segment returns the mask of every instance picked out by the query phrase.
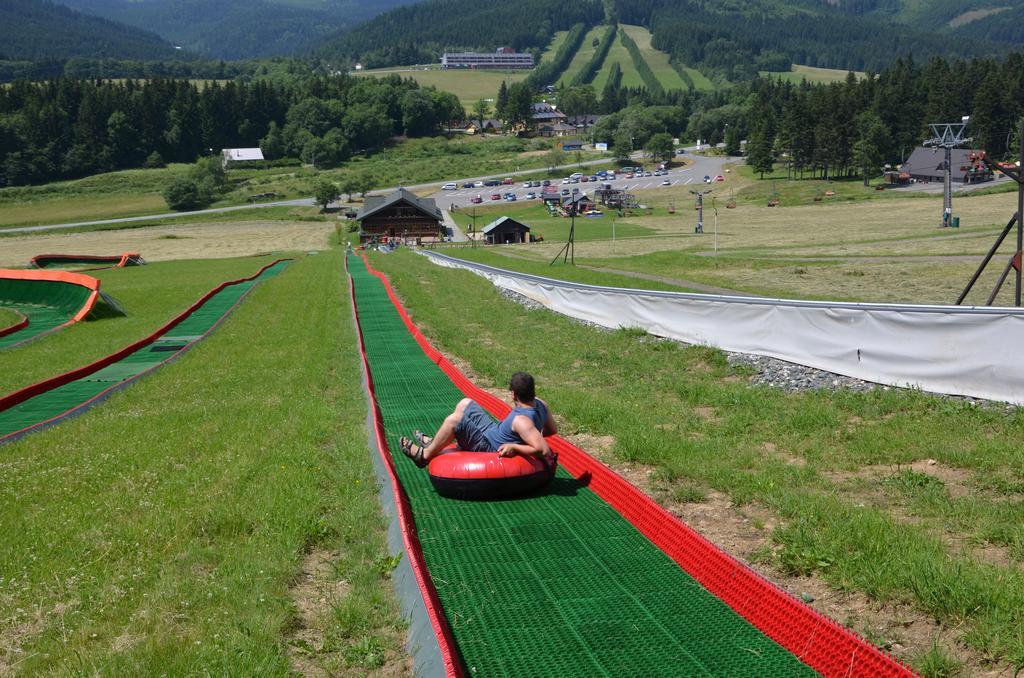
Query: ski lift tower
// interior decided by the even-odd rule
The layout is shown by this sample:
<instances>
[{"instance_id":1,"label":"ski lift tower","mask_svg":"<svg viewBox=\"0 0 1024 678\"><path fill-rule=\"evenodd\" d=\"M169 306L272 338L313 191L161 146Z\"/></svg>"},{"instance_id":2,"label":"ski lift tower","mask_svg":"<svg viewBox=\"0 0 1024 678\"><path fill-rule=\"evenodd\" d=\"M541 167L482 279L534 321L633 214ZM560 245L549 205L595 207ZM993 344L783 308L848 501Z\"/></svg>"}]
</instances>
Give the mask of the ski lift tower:
<instances>
[{"instance_id":1,"label":"ski lift tower","mask_svg":"<svg viewBox=\"0 0 1024 678\"><path fill-rule=\"evenodd\" d=\"M965 115L959 123L940 123L930 124L934 137L925 141L923 145L932 147L936 150L944 148L944 203L941 227L951 227L952 221L951 152L953 148L960 146L973 140L972 138L966 138L962 135L971 117Z\"/></svg>"},{"instance_id":2,"label":"ski lift tower","mask_svg":"<svg viewBox=\"0 0 1024 678\"><path fill-rule=\"evenodd\" d=\"M689 192L696 196L697 223L695 229L695 234L703 234L703 200L704 196L711 193L712 189L703 190L703 191L691 189Z\"/></svg>"}]
</instances>

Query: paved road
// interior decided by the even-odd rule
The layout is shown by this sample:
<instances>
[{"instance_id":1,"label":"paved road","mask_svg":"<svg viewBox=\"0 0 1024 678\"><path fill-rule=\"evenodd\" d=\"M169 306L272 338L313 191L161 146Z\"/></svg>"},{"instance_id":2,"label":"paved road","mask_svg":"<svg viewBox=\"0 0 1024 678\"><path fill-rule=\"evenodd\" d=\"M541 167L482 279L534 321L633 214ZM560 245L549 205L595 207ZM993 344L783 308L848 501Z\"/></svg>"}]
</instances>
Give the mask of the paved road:
<instances>
[{"instance_id":1,"label":"paved road","mask_svg":"<svg viewBox=\"0 0 1024 678\"><path fill-rule=\"evenodd\" d=\"M636 177L628 180L622 175L612 182L580 182L574 184L556 180L551 181L561 191L575 189L590 194L603 183L611 183L614 188L634 191L658 189L684 185L698 186L703 184L705 175L712 178L722 174L724 164L742 160L720 156L708 157L688 154L682 157L688 165L684 167L670 170L668 176ZM441 190L429 196L443 209L462 208L472 205L475 197L480 196L482 205L498 203L500 200L491 200L494 195L514 194L517 201L526 200L527 193L534 192L539 197L541 188L525 188L522 181L507 185L466 188L462 185L483 179L452 179L460 187L455 190ZM578 166L573 165L559 169L577 171ZM647 160L647 167L656 166Z\"/></svg>"},{"instance_id":2,"label":"paved road","mask_svg":"<svg viewBox=\"0 0 1024 678\"><path fill-rule=\"evenodd\" d=\"M316 204L312 197L182 212L173 212L131 217L7 228L0 228L0 235L5 234L43 232L53 230L158 220L162 219L199 216L250 209L283 206L312 206ZM670 176L674 185L678 183L699 183L705 174L712 176L720 174L723 163L737 159L686 155L686 161L691 164L681 172L690 172L684 177ZM447 208L449 204L468 205L470 200L478 191L467 194L462 201L452 200L453 191L439 191L432 196L442 208ZM488 175L450 180L459 184L535 173L539 170L535 168L498 175ZM631 181L621 180L615 182L616 187L626 185L635 190L660 186L660 177ZM576 171L580 168L609 162L609 158L600 158L577 164L564 165L555 169L565 170L567 174ZM438 187L442 182L434 182L403 186L409 190L416 191ZM393 188L370 191L369 195L388 194ZM641 161L642 154L638 152L633 154L634 161ZM517 190L520 195L525 195L528 189ZM495 189L505 188L502 193L509 191L509 187L495 187ZM487 192L486 197L494 192L488 187ZM591 184L581 184L573 187L585 187Z\"/></svg>"}]
</instances>

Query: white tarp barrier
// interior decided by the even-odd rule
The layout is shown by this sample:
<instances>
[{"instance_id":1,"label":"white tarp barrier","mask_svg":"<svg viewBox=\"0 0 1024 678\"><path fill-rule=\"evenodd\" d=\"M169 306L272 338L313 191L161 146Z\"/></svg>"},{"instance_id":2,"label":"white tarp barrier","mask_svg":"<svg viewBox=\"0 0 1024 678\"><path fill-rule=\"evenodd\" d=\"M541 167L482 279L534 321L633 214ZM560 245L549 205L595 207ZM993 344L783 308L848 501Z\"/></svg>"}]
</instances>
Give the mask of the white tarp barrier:
<instances>
[{"instance_id":1,"label":"white tarp barrier","mask_svg":"<svg viewBox=\"0 0 1024 678\"><path fill-rule=\"evenodd\" d=\"M686 342L714 346L727 351L764 355L873 382L948 394L962 395L1024 404L1024 360L1015 352L1024 345L1024 310L1015 308L941 306L822 302L666 292L584 285L505 270L424 251L435 264L469 270L490 280L493 284L524 295L557 312L609 328L638 327L656 335Z\"/></svg>"}]
</instances>

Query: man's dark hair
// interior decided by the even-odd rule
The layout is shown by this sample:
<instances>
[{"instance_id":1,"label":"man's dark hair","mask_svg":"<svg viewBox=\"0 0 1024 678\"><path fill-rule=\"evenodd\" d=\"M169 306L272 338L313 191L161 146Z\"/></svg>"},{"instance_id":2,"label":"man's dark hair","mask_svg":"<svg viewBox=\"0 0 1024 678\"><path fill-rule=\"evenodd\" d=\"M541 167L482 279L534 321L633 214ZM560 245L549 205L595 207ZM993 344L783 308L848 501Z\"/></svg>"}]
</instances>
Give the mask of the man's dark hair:
<instances>
[{"instance_id":1,"label":"man's dark hair","mask_svg":"<svg viewBox=\"0 0 1024 678\"><path fill-rule=\"evenodd\" d=\"M518 400L523 403L531 403L535 398L535 384L534 379L530 374L523 372L517 372L512 375L509 386L510 389Z\"/></svg>"}]
</instances>

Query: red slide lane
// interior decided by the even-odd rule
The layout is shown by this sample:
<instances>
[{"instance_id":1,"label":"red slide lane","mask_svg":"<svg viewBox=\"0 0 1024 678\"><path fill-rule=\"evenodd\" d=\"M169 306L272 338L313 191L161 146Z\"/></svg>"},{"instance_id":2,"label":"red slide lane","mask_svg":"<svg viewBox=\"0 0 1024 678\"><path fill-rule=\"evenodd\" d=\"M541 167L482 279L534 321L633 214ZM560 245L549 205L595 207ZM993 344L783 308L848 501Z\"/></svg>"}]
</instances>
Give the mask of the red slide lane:
<instances>
[{"instance_id":1,"label":"red slide lane","mask_svg":"<svg viewBox=\"0 0 1024 678\"><path fill-rule=\"evenodd\" d=\"M602 498L702 585L757 628L823 675L832 677L867 676L914 676L912 671L854 633L798 600L716 546L656 503L627 481L586 453L560 437L554 436L548 439L550 446L559 453L560 464ZM478 388L433 347L411 320L386 277L371 266L366 256L361 254L369 271L381 280L405 324L423 350L460 389L495 416L504 417L511 409L506 403Z\"/></svg>"},{"instance_id":2,"label":"red slide lane","mask_svg":"<svg viewBox=\"0 0 1024 678\"><path fill-rule=\"evenodd\" d=\"M133 260L141 260L141 255L138 253L128 252L120 255L112 255L108 256L100 255L51 254L44 254L33 256L29 263L30 268L45 268L39 262L42 260L52 260L56 262L63 260L74 263L103 263L111 265L103 268L114 268L125 267ZM100 269L88 269L91 270L102 270Z\"/></svg>"},{"instance_id":3,"label":"red slide lane","mask_svg":"<svg viewBox=\"0 0 1024 678\"><path fill-rule=\"evenodd\" d=\"M365 380L370 394L370 405L374 423L376 443L389 477L405 551L422 596L428 616L438 642L446 675L450 678L460 678L464 675L452 633L443 612L439 598L429 573L415 527L411 506L394 469L394 461L387 445L382 416L380 412L365 350L353 283L350 276L350 294L357 330ZM367 262L368 270L375 273ZM347 271L348 265L346 256L345 265Z\"/></svg>"},{"instance_id":4,"label":"red slide lane","mask_svg":"<svg viewBox=\"0 0 1024 678\"><path fill-rule=\"evenodd\" d=\"M187 309L151 334L116 352L87 365L25 387L0 398L0 411L6 410L39 394L89 375L109 365L119 361L130 354L152 342L183 321L210 298L227 286L250 280L260 275L264 270L286 259L278 259L262 267L253 275L222 283L205 294ZM79 275L70 273L62 273L59 275ZM36 273L32 271L22 271L22 273Z\"/></svg>"}]
</instances>

